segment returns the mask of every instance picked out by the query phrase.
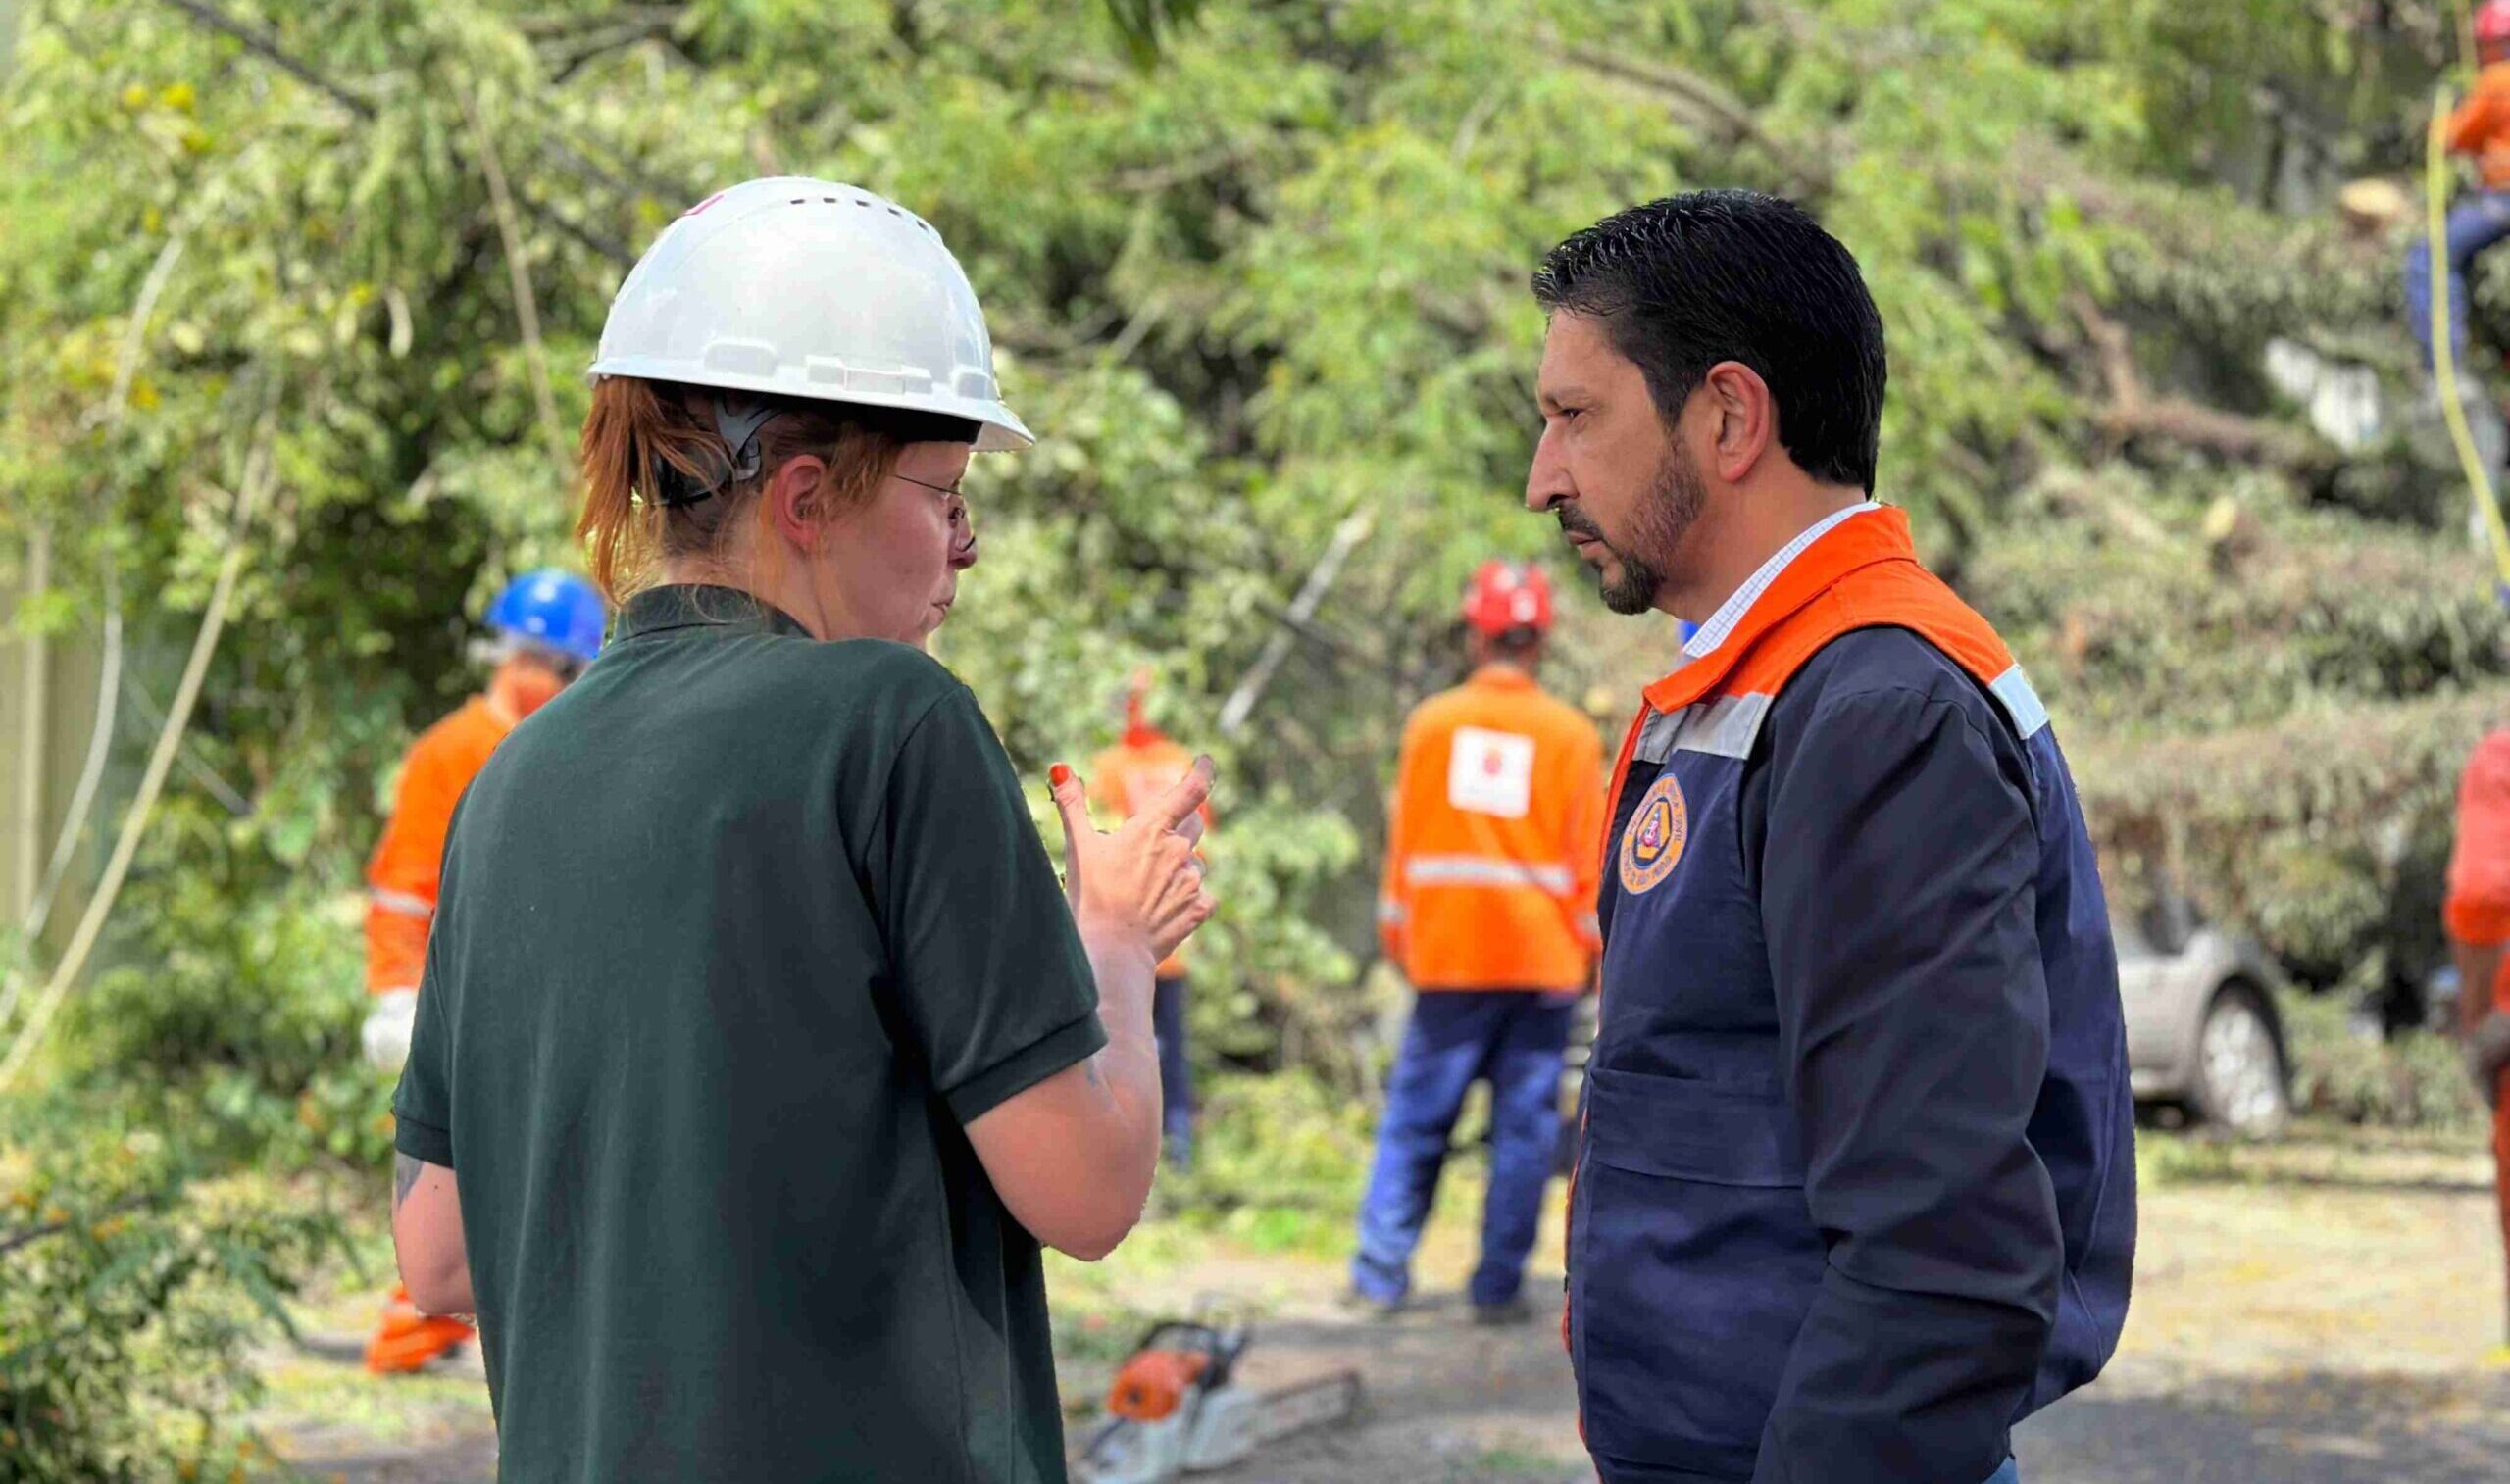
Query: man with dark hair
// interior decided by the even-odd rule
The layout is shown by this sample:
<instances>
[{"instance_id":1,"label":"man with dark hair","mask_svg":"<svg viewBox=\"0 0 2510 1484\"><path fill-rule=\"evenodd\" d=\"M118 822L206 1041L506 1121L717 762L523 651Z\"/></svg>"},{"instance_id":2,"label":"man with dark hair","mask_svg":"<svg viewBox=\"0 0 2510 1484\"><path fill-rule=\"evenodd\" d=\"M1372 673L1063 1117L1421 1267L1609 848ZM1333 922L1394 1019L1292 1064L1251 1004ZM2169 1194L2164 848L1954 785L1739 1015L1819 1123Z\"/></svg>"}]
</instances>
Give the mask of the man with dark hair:
<instances>
[{"instance_id":1,"label":"man with dark hair","mask_svg":"<svg viewBox=\"0 0 2510 1484\"><path fill-rule=\"evenodd\" d=\"M1586 1440L1605 1483L1968 1484L2013 1478L2011 1424L2098 1373L2124 1324L2134 1228L2132 1112L2113 947L2089 840L2044 709L1991 628L1918 564L1905 516L1872 502L1885 381L1882 324L1850 254L1794 205L1749 192L1680 195L1622 213L1563 241L1532 279L1549 323L1537 387L1544 427L1529 476L1528 507L1553 515L1618 613L1661 612L1699 624L1670 675L1649 688L1615 767L1600 894L1603 996L1571 1207L1569 1337Z\"/></svg>"}]
</instances>

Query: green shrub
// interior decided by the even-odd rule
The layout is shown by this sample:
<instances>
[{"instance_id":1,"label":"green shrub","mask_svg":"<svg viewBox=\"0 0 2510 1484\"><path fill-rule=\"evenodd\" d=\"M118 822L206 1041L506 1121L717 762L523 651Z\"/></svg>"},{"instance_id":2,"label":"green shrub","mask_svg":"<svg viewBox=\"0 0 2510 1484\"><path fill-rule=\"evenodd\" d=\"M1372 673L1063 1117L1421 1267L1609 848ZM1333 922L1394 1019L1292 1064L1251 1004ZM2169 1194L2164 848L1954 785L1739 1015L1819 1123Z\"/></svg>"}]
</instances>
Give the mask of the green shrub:
<instances>
[{"instance_id":1,"label":"green shrub","mask_svg":"<svg viewBox=\"0 0 2510 1484\"><path fill-rule=\"evenodd\" d=\"M2341 994L2287 997L2282 1006L2292 1067L2295 1109L2306 1114L2372 1126L2473 1132L2484 1124L2485 1111L2466 1074L2457 1045L2446 1038L2424 1030L2407 1030L2385 1040L2364 1028Z\"/></svg>"},{"instance_id":2,"label":"green shrub","mask_svg":"<svg viewBox=\"0 0 2510 1484\"><path fill-rule=\"evenodd\" d=\"M57 1123L28 1131L20 1104L10 1144L29 1161L25 1175L0 1180L0 1484L81 1484L241 1474L251 1460L254 1441L233 1423L258 1392L248 1351L272 1332L289 1329L282 1302L339 1231L331 1217L266 1195L186 1180L183 1160L167 1142L147 1133L70 1134Z\"/></svg>"},{"instance_id":3,"label":"green shrub","mask_svg":"<svg viewBox=\"0 0 2510 1484\"><path fill-rule=\"evenodd\" d=\"M1161 1191L1182 1220L1209 1224L1258 1247L1327 1249L1347 1243L1374 1134L1373 1109L1368 1102L1342 1096L1319 1078L1299 1070L1269 1075L1221 1077L1203 1089L1193 1169L1182 1177L1163 1176Z\"/></svg>"},{"instance_id":4,"label":"green shrub","mask_svg":"<svg viewBox=\"0 0 2510 1484\"><path fill-rule=\"evenodd\" d=\"M134 905L125 960L71 1002L64 1032L64 1082L87 1101L124 1099L150 1114L147 1121L226 1162L284 1170L325 1159L376 1169L389 1161L391 1076L364 1064L357 1031L368 1009L352 905L294 889L254 899L236 911L216 885L174 877L152 881Z\"/></svg>"}]
</instances>

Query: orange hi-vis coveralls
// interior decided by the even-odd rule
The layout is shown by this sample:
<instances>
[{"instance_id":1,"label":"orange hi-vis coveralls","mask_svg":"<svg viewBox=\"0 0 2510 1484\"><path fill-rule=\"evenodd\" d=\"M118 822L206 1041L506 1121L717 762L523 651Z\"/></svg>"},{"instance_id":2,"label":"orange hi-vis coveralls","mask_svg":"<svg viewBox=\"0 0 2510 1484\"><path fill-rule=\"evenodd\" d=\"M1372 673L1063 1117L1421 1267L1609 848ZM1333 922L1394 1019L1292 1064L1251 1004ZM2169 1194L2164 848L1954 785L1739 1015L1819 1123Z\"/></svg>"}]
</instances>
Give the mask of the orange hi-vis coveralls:
<instances>
[{"instance_id":1,"label":"orange hi-vis coveralls","mask_svg":"<svg viewBox=\"0 0 2510 1484\"><path fill-rule=\"evenodd\" d=\"M422 977L429 925L436 910L440 864L455 805L509 728L481 698L477 697L419 736L407 755L390 818L369 864L368 990L375 995L418 988Z\"/></svg>"},{"instance_id":2,"label":"orange hi-vis coveralls","mask_svg":"<svg viewBox=\"0 0 2510 1484\"><path fill-rule=\"evenodd\" d=\"M391 815L369 865L368 989L372 995L415 994L422 981L429 928L438 901L440 865L453 814L465 790L511 728L480 697L476 697L418 737L405 760ZM473 1326L460 1319L421 1315L404 1288L396 1286L365 1357L368 1369L379 1374L414 1370L473 1337Z\"/></svg>"},{"instance_id":3,"label":"orange hi-vis coveralls","mask_svg":"<svg viewBox=\"0 0 2510 1484\"><path fill-rule=\"evenodd\" d=\"M2470 1001L2479 996L2492 1014L2510 1014L2510 956L2500 951L2510 944L2510 729L2492 731L2476 747L2462 776L2443 915L2446 932L2462 950L2461 963L2468 962L2463 949L2492 950L2496 969L2488 983L2461 982L2459 994ZM2506 1258L2510 1260L2510 1097L2495 1097L2493 1131L2498 1212ZM2465 1022L2472 1027L2478 1017L2468 1015Z\"/></svg>"},{"instance_id":4,"label":"orange hi-vis coveralls","mask_svg":"<svg viewBox=\"0 0 2510 1484\"><path fill-rule=\"evenodd\" d=\"M1382 948L1417 990L1516 989L1558 992L1585 988L1600 942L1595 915L1604 806L1601 744L1592 722L1514 668L1494 664L1418 707L1406 726L1393 798L1378 915Z\"/></svg>"},{"instance_id":5,"label":"orange hi-vis coveralls","mask_svg":"<svg viewBox=\"0 0 2510 1484\"><path fill-rule=\"evenodd\" d=\"M2468 97L2452 115L2447 127L2447 146L2453 153L2474 155L2485 190L2510 190L2510 63L2496 63L2483 68Z\"/></svg>"},{"instance_id":6,"label":"orange hi-vis coveralls","mask_svg":"<svg viewBox=\"0 0 2510 1484\"><path fill-rule=\"evenodd\" d=\"M1385 1100L1358 1216L1350 1288L1355 1298L1383 1309L1407 1301L1413 1260L1434 1198L1463 1101L1475 1081L1489 1085L1489 1169L1482 1205L1480 1258L1466 1287L1477 1316L1526 1313L1522 1289L1560 1138L1559 1086L1577 995L1588 986L1600 941L1596 916L1605 784L1601 738L1585 716L1543 692L1526 670L1495 663L1417 708L1406 726L1391 806L1379 920L1384 951L1419 992L1387 1075Z\"/></svg>"}]
</instances>

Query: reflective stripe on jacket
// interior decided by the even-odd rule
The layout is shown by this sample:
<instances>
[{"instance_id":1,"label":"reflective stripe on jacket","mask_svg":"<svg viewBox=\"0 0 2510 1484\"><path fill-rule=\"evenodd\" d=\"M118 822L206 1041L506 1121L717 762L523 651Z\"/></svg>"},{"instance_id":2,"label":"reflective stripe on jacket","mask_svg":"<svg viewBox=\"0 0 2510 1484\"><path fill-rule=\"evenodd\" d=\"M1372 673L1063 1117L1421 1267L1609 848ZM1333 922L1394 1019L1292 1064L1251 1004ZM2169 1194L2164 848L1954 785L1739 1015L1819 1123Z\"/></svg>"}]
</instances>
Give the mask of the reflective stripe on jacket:
<instances>
[{"instance_id":1,"label":"reflective stripe on jacket","mask_svg":"<svg viewBox=\"0 0 2510 1484\"><path fill-rule=\"evenodd\" d=\"M1601 742L1586 717L1543 692L1528 674L1496 664L1417 708L1407 723L1388 823L1388 841L1379 904L1379 923L1384 951L1417 989L1579 989L1585 985L1599 941L1593 912L1603 802Z\"/></svg>"}]
</instances>

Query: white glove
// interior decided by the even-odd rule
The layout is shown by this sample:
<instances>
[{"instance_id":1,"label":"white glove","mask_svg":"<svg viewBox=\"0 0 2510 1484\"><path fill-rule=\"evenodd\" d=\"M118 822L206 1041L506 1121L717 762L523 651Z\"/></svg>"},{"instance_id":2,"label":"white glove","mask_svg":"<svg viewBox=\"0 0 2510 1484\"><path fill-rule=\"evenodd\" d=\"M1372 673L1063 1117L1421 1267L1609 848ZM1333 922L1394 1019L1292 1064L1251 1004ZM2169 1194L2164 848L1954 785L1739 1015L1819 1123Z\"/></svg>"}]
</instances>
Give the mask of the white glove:
<instances>
[{"instance_id":1,"label":"white glove","mask_svg":"<svg viewBox=\"0 0 2510 1484\"><path fill-rule=\"evenodd\" d=\"M398 1071L407 1058L414 1033L417 994L413 988L385 992L375 997L376 1005L363 1024L361 1036L365 1057L372 1064L385 1071Z\"/></svg>"}]
</instances>

